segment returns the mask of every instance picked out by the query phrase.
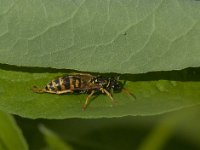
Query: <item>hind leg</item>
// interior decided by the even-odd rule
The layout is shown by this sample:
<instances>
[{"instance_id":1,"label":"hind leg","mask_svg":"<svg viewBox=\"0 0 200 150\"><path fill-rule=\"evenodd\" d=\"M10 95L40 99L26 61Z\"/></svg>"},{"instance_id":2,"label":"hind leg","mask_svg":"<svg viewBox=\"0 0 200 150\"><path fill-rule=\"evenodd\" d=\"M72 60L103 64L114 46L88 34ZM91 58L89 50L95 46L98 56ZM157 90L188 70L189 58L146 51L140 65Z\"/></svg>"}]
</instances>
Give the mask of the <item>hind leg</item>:
<instances>
[{"instance_id":1,"label":"hind leg","mask_svg":"<svg viewBox=\"0 0 200 150\"><path fill-rule=\"evenodd\" d=\"M90 101L91 96L95 93L94 89L87 97L85 102L83 106L83 110L85 110L87 107Z\"/></svg>"},{"instance_id":2,"label":"hind leg","mask_svg":"<svg viewBox=\"0 0 200 150\"><path fill-rule=\"evenodd\" d=\"M73 93L73 91L69 90L65 90L61 91L56 91L56 94L60 94L69 93Z\"/></svg>"}]
</instances>

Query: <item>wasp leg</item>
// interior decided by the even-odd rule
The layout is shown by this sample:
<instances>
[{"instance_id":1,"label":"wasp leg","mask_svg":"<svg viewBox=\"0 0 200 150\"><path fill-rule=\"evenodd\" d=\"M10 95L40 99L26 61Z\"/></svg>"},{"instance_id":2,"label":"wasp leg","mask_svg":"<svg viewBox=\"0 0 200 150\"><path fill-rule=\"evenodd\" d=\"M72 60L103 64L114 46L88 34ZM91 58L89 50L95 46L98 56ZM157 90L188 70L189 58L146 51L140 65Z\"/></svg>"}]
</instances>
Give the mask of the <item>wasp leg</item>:
<instances>
[{"instance_id":1,"label":"wasp leg","mask_svg":"<svg viewBox=\"0 0 200 150\"><path fill-rule=\"evenodd\" d=\"M131 96L136 99L136 97L133 93L129 92L126 88L123 88L122 91L129 95L130 96Z\"/></svg>"},{"instance_id":2,"label":"wasp leg","mask_svg":"<svg viewBox=\"0 0 200 150\"><path fill-rule=\"evenodd\" d=\"M114 93L113 89L111 87L110 93L113 98L113 93Z\"/></svg>"},{"instance_id":3,"label":"wasp leg","mask_svg":"<svg viewBox=\"0 0 200 150\"><path fill-rule=\"evenodd\" d=\"M83 110L85 110L87 107L89 103L90 99L90 97L95 93L94 89L87 97L85 102L83 106Z\"/></svg>"},{"instance_id":4,"label":"wasp leg","mask_svg":"<svg viewBox=\"0 0 200 150\"><path fill-rule=\"evenodd\" d=\"M56 91L47 91L47 90L44 92L49 93L56 94Z\"/></svg>"},{"instance_id":5,"label":"wasp leg","mask_svg":"<svg viewBox=\"0 0 200 150\"><path fill-rule=\"evenodd\" d=\"M59 94L69 93L73 93L73 91L72 90L66 90L62 91L57 91L54 93Z\"/></svg>"},{"instance_id":6,"label":"wasp leg","mask_svg":"<svg viewBox=\"0 0 200 150\"><path fill-rule=\"evenodd\" d=\"M112 96L106 89L102 89L102 93L106 93L106 94L111 100L113 106L115 103L115 101Z\"/></svg>"}]
</instances>

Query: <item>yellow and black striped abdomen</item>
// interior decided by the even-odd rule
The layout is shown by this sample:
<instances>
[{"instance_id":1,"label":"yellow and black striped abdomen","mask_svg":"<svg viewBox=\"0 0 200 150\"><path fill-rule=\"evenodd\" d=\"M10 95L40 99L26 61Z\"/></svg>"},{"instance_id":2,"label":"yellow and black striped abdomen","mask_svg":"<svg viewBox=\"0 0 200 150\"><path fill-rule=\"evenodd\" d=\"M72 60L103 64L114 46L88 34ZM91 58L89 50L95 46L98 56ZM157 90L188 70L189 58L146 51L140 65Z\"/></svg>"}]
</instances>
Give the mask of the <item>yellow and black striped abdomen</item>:
<instances>
[{"instance_id":1,"label":"yellow and black striped abdomen","mask_svg":"<svg viewBox=\"0 0 200 150\"><path fill-rule=\"evenodd\" d=\"M75 90L80 90L81 86L81 78L78 76L69 76L69 84L70 88L69 86L70 90L74 91Z\"/></svg>"},{"instance_id":2,"label":"yellow and black striped abdomen","mask_svg":"<svg viewBox=\"0 0 200 150\"><path fill-rule=\"evenodd\" d=\"M54 92L58 91L62 91L62 87L61 84L62 86L60 79L60 78L56 79L55 79L51 81L51 82L46 85L45 89L48 91L56 91Z\"/></svg>"},{"instance_id":3,"label":"yellow and black striped abdomen","mask_svg":"<svg viewBox=\"0 0 200 150\"><path fill-rule=\"evenodd\" d=\"M65 77L61 77L57 79L52 80L48 85L47 83L46 90L51 91L55 91L53 92L60 91L69 90L73 91L79 89L80 89L81 85L81 81L80 77L74 76L63 76Z\"/></svg>"}]
</instances>

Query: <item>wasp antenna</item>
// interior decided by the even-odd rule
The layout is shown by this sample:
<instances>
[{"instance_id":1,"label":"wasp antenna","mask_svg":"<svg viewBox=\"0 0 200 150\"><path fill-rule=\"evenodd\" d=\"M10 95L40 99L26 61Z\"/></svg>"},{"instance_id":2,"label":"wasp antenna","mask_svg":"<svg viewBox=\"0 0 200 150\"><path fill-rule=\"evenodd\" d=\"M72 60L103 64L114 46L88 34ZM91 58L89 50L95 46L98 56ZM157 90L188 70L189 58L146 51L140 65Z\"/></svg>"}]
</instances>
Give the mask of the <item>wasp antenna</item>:
<instances>
[{"instance_id":1,"label":"wasp antenna","mask_svg":"<svg viewBox=\"0 0 200 150\"><path fill-rule=\"evenodd\" d=\"M136 98L136 97L133 93L129 92L126 88L123 88L122 91L133 97L135 100Z\"/></svg>"}]
</instances>

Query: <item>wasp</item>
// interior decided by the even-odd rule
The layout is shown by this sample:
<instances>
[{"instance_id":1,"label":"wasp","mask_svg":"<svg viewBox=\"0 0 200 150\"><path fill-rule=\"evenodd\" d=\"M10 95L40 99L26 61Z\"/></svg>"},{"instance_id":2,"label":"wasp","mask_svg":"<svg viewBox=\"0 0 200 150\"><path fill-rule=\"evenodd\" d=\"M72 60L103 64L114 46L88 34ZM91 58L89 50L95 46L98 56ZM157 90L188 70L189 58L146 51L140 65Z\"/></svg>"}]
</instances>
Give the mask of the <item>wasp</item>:
<instances>
[{"instance_id":1,"label":"wasp","mask_svg":"<svg viewBox=\"0 0 200 150\"><path fill-rule=\"evenodd\" d=\"M114 91L115 92L119 92L122 90L123 90L129 94L131 95L133 95L123 88L123 85L121 81L119 81L119 77L105 77L98 75L97 76L89 74L80 73L80 74L65 75L52 80L51 82L47 84L45 88L41 89L40 89L35 86L32 88L33 92L40 93L51 93L55 94L74 93L84 93L88 94L88 95L83 106L83 110L85 110L87 107L90 101L90 98L95 94L97 94L102 93L107 95L110 99L113 105L114 105L115 102L112 95Z\"/></svg>"}]
</instances>

